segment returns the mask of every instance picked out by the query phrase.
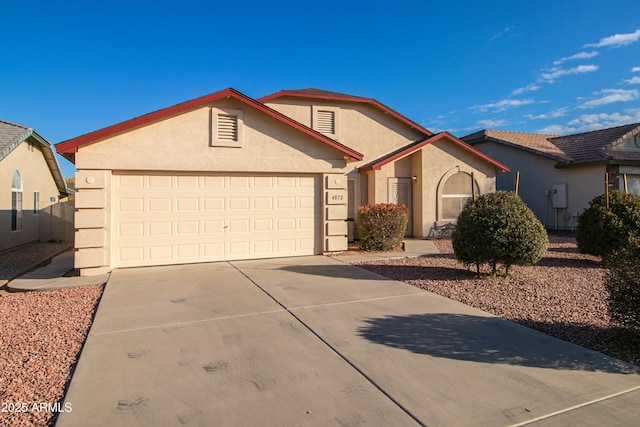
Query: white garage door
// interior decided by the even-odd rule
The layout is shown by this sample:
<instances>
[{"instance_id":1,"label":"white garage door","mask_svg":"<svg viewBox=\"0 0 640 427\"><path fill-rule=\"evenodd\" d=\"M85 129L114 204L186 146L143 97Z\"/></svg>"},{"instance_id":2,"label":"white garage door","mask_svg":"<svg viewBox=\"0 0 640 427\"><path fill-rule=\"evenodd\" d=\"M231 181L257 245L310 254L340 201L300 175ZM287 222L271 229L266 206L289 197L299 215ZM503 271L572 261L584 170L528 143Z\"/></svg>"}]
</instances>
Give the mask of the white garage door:
<instances>
[{"instance_id":1,"label":"white garage door","mask_svg":"<svg viewBox=\"0 0 640 427\"><path fill-rule=\"evenodd\" d=\"M303 255L311 255L320 251L319 222L319 177L312 175L297 176L227 175L154 174L144 175L122 173L114 175L113 236L113 266L118 267L142 266Z\"/></svg>"}]
</instances>

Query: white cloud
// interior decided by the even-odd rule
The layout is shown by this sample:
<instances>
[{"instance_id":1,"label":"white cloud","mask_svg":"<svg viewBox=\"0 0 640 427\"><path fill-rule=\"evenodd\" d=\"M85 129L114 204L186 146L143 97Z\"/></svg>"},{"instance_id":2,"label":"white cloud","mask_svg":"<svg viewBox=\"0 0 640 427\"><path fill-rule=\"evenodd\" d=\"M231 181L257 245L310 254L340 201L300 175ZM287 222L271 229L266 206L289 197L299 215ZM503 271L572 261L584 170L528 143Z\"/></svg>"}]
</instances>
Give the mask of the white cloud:
<instances>
[{"instance_id":1,"label":"white cloud","mask_svg":"<svg viewBox=\"0 0 640 427\"><path fill-rule=\"evenodd\" d=\"M553 119L565 116L567 113L569 109L567 107L564 107L545 113L537 115L525 115L525 118L533 120L544 119Z\"/></svg>"},{"instance_id":2,"label":"white cloud","mask_svg":"<svg viewBox=\"0 0 640 427\"><path fill-rule=\"evenodd\" d=\"M567 61L579 59L585 59L592 58L598 55L598 51L593 51L591 52L582 52L575 54L571 56L565 57L555 61L554 62L553 64L557 66Z\"/></svg>"},{"instance_id":3,"label":"white cloud","mask_svg":"<svg viewBox=\"0 0 640 427\"><path fill-rule=\"evenodd\" d=\"M631 44L640 40L640 29L639 29L632 33L622 34L616 34L608 37L602 38L599 42L585 45L584 47L602 47L606 46L619 47Z\"/></svg>"},{"instance_id":4,"label":"white cloud","mask_svg":"<svg viewBox=\"0 0 640 427\"><path fill-rule=\"evenodd\" d=\"M640 108L627 110L623 113L617 112L609 114L605 113L595 114L584 114L570 121L566 124L555 124L542 129L537 130L537 132L564 135L602 129L623 125L636 122L640 122Z\"/></svg>"},{"instance_id":5,"label":"white cloud","mask_svg":"<svg viewBox=\"0 0 640 427\"><path fill-rule=\"evenodd\" d=\"M633 67L631 70L631 72L640 72L640 66L636 66L638 67Z\"/></svg>"},{"instance_id":6,"label":"white cloud","mask_svg":"<svg viewBox=\"0 0 640 427\"><path fill-rule=\"evenodd\" d=\"M555 82L558 78L567 75L582 74L584 73L593 72L599 69L599 66L595 65L581 65L576 67L568 69L558 68L555 67L547 70L541 76L541 80L546 82L550 84Z\"/></svg>"},{"instance_id":7,"label":"white cloud","mask_svg":"<svg viewBox=\"0 0 640 427\"><path fill-rule=\"evenodd\" d=\"M484 120L480 120L477 122L479 126L486 129L487 128L492 128L505 126L509 123L508 122L507 120L497 120L488 119Z\"/></svg>"},{"instance_id":8,"label":"white cloud","mask_svg":"<svg viewBox=\"0 0 640 427\"><path fill-rule=\"evenodd\" d=\"M526 92L536 91L542 88L541 87L540 85L535 83L533 83L523 87L514 90L511 94L514 95L519 95Z\"/></svg>"},{"instance_id":9,"label":"white cloud","mask_svg":"<svg viewBox=\"0 0 640 427\"><path fill-rule=\"evenodd\" d=\"M503 30L501 31L492 36L489 41L491 42L504 36L512 32L513 31L513 27L507 27Z\"/></svg>"},{"instance_id":10,"label":"white cloud","mask_svg":"<svg viewBox=\"0 0 640 427\"><path fill-rule=\"evenodd\" d=\"M626 90L624 89L605 89L597 93L598 98L588 101L579 106L579 108L583 109L596 107L606 105L617 102L626 102L635 100L640 97L640 92L635 89Z\"/></svg>"},{"instance_id":11,"label":"white cloud","mask_svg":"<svg viewBox=\"0 0 640 427\"><path fill-rule=\"evenodd\" d=\"M635 76L630 79L626 80L625 83L630 85L635 84L640 84L640 76Z\"/></svg>"},{"instance_id":12,"label":"white cloud","mask_svg":"<svg viewBox=\"0 0 640 427\"><path fill-rule=\"evenodd\" d=\"M496 102L472 107L472 109L478 109L484 112L491 110L495 112L499 112L504 111L510 108L520 107L521 106L535 103L534 99L524 99L520 100L516 99L506 99Z\"/></svg>"}]
</instances>

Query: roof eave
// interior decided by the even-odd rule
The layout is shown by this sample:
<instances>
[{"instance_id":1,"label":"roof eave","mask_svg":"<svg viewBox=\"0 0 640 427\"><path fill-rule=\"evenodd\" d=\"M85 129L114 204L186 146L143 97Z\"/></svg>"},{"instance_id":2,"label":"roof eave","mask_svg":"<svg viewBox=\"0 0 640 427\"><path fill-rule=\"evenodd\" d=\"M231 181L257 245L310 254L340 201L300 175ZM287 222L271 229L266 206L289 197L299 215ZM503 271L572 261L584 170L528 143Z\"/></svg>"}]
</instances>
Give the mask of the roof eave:
<instances>
[{"instance_id":1,"label":"roof eave","mask_svg":"<svg viewBox=\"0 0 640 427\"><path fill-rule=\"evenodd\" d=\"M417 151L426 145L431 144L446 138L456 144L461 148L474 154L495 167L498 172L501 173L509 172L510 168L495 159L476 149L448 132L445 131L437 134L418 143L409 144L405 150L402 150L392 155L384 157L379 161L368 164L358 169L358 171L379 170L385 165L407 156Z\"/></svg>"},{"instance_id":2,"label":"roof eave","mask_svg":"<svg viewBox=\"0 0 640 427\"><path fill-rule=\"evenodd\" d=\"M340 95L318 94L299 92L288 90L284 90L259 98L258 97L258 102L265 103L279 98L286 97L318 99L334 101L351 102L369 104L409 126L409 127L417 130L427 136L432 136L434 133L414 122L401 114L372 98L367 98L348 95Z\"/></svg>"},{"instance_id":3,"label":"roof eave","mask_svg":"<svg viewBox=\"0 0 640 427\"><path fill-rule=\"evenodd\" d=\"M316 131L237 91L231 87L217 92L187 101L162 109L110 126L56 144L56 150L75 164L75 154L79 147L91 143L170 117L187 112L224 98L232 98L253 107L328 145L341 151L352 161L362 160L363 155Z\"/></svg>"}]
</instances>

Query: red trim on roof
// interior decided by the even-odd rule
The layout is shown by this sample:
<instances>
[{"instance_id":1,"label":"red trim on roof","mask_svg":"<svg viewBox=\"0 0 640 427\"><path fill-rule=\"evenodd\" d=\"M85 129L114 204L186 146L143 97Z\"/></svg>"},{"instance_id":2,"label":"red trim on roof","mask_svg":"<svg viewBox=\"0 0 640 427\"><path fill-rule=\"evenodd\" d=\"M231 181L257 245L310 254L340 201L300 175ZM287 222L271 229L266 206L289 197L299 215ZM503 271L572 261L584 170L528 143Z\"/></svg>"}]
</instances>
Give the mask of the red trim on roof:
<instances>
[{"instance_id":1,"label":"red trim on roof","mask_svg":"<svg viewBox=\"0 0 640 427\"><path fill-rule=\"evenodd\" d=\"M367 98L349 95L337 94L326 94L310 93L302 91L290 90L283 90L257 99L262 103L266 103L273 100L284 97L292 97L318 99L361 103L369 104L389 115L404 123L410 127L414 128L428 136L434 135L432 132L409 119L376 100L372 98Z\"/></svg>"},{"instance_id":2,"label":"red trim on roof","mask_svg":"<svg viewBox=\"0 0 640 427\"><path fill-rule=\"evenodd\" d=\"M481 158L496 167L501 172L509 172L510 168L500 162L471 146L448 132L445 131L437 134L420 142L417 144L408 146L407 148L387 157L383 157L377 161L368 165L359 168L358 171L379 170L385 165L408 155L420 149L425 146L446 138L450 140L461 148Z\"/></svg>"},{"instance_id":3,"label":"red trim on roof","mask_svg":"<svg viewBox=\"0 0 640 427\"><path fill-rule=\"evenodd\" d=\"M68 154L76 153L80 146L113 136L119 133L182 113L225 98L232 98L258 110L328 145L341 151L355 161L362 160L363 155L316 131L284 115L257 101L231 88L223 90L184 102L95 131L56 144L57 153Z\"/></svg>"}]
</instances>

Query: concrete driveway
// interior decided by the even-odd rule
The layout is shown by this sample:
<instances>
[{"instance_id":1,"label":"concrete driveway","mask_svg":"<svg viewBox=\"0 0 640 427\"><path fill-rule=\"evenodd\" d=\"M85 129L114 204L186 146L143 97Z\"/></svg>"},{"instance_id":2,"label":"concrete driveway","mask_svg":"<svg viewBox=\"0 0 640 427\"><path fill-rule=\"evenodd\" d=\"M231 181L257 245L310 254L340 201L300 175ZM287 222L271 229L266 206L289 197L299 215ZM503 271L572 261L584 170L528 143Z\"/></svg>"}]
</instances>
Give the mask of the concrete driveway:
<instances>
[{"instance_id":1,"label":"concrete driveway","mask_svg":"<svg viewBox=\"0 0 640 427\"><path fill-rule=\"evenodd\" d=\"M495 426L640 425L640 375L636 367L545 335L469 307L327 257L306 257L115 270L110 278L65 400L73 409L60 415L57 426L149 426L172 425L201 426L291 426L295 425L384 426L424 425L433 426Z\"/></svg>"}]
</instances>

